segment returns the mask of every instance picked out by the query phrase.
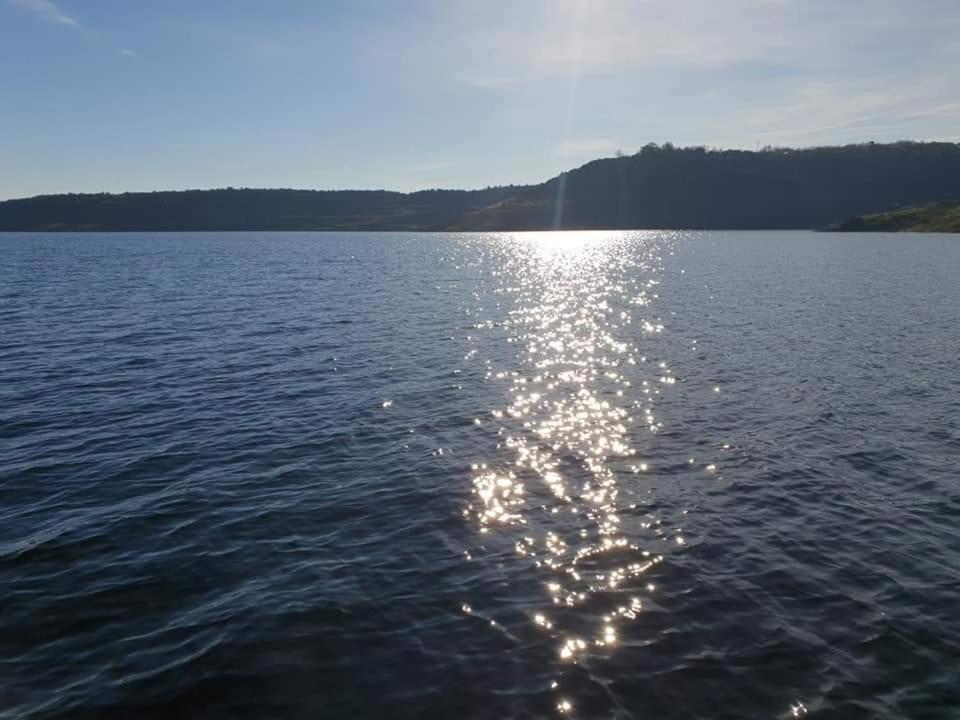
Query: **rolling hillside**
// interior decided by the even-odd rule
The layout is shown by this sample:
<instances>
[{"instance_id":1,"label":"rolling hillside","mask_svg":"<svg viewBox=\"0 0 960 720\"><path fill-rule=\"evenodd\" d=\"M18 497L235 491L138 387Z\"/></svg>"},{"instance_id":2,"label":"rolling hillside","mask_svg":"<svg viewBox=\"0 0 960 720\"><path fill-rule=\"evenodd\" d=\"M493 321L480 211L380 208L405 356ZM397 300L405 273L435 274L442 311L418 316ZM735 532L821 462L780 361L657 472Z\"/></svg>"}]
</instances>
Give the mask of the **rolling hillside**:
<instances>
[{"instance_id":1,"label":"rolling hillside","mask_svg":"<svg viewBox=\"0 0 960 720\"><path fill-rule=\"evenodd\" d=\"M648 145L634 155L596 160L537 185L500 187L481 190L430 190L418 192L233 189L141 193L48 195L0 203L0 231L349 230L462 230L477 231L612 228L814 228L839 223L853 217L960 198L960 144L903 142L799 149L768 148L758 152Z\"/></svg>"}]
</instances>

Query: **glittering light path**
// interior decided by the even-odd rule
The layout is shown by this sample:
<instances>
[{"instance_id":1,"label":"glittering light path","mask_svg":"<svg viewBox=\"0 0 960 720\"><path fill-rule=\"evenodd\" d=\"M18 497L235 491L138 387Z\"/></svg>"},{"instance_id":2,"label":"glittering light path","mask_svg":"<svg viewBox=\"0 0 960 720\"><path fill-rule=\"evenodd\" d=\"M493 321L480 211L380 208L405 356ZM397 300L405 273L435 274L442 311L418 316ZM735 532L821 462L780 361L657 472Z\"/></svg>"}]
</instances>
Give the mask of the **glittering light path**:
<instances>
[{"instance_id":1,"label":"glittering light path","mask_svg":"<svg viewBox=\"0 0 960 720\"><path fill-rule=\"evenodd\" d=\"M492 240L501 262L495 292L510 306L506 341L516 345L515 366L497 367L487 360L487 382L505 384L508 402L479 421L496 426L498 455L473 467L474 499L464 513L475 520L483 550L485 535L511 539L516 555L529 565L525 581L542 587L541 604L528 610L531 623L552 639L558 661L577 664L590 654L614 653L626 625L643 613L645 598L655 589L643 576L664 557L644 547L644 537L664 534L656 517L644 510L643 475L655 471L634 445L635 438L663 427L654 414L657 395L675 380L666 364L647 359L643 341L665 329L655 311L656 285L665 241L653 234L543 233ZM565 696L562 682L555 682L558 712L575 712L576 698Z\"/></svg>"}]
</instances>

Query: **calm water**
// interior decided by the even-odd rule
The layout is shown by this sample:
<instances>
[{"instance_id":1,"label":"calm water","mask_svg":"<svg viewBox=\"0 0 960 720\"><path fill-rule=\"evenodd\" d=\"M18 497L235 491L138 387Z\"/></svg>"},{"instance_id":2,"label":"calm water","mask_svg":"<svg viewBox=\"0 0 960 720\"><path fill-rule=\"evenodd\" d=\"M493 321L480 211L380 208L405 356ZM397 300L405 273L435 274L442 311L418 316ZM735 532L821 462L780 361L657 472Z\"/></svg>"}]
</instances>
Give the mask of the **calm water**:
<instances>
[{"instance_id":1,"label":"calm water","mask_svg":"<svg viewBox=\"0 0 960 720\"><path fill-rule=\"evenodd\" d=\"M13 718L788 718L957 718L960 708L960 238L945 236L647 232L473 235L336 234L0 235L0 716Z\"/></svg>"}]
</instances>

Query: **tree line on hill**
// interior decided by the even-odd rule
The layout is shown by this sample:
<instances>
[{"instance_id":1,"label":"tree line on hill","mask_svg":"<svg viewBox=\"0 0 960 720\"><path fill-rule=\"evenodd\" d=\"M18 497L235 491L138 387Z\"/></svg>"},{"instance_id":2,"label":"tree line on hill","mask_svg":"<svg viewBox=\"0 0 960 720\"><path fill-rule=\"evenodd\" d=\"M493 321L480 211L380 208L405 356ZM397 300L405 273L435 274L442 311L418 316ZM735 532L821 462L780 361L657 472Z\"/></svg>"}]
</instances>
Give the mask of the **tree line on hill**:
<instances>
[{"instance_id":1,"label":"tree line on hill","mask_svg":"<svg viewBox=\"0 0 960 720\"><path fill-rule=\"evenodd\" d=\"M351 230L497 230L686 228L713 229L816 228L843 222L853 217L960 198L960 144L906 141L797 149L768 147L756 152L649 144L634 154L595 160L537 185L496 187L479 190L429 190L417 192L238 189L198 190L143 193L48 195L0 202L0 231Z\"/></svg>"}]
</instances>

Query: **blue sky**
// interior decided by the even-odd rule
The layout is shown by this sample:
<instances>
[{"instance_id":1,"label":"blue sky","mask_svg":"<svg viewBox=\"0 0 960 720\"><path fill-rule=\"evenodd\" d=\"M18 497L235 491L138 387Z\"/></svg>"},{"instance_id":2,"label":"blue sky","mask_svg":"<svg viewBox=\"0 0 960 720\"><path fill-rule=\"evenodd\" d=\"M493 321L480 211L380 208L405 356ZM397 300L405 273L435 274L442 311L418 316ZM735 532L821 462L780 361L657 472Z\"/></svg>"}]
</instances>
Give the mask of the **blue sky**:
<instances>
[{"instance_id":1,"label":"blue sky","mask_svg":"<svg viewBox=\"0 0 960 720\"><path fill-rule=\"evenodd\" d=\"M0 199L52 192L119 191L223 186L416 189L537 182L596 157L633 151L649 141L731 147L771 144L800 146L902 138L960 140L960 1L956 0L371 0L0 0Z\"/></svg>"}]
</instances>

